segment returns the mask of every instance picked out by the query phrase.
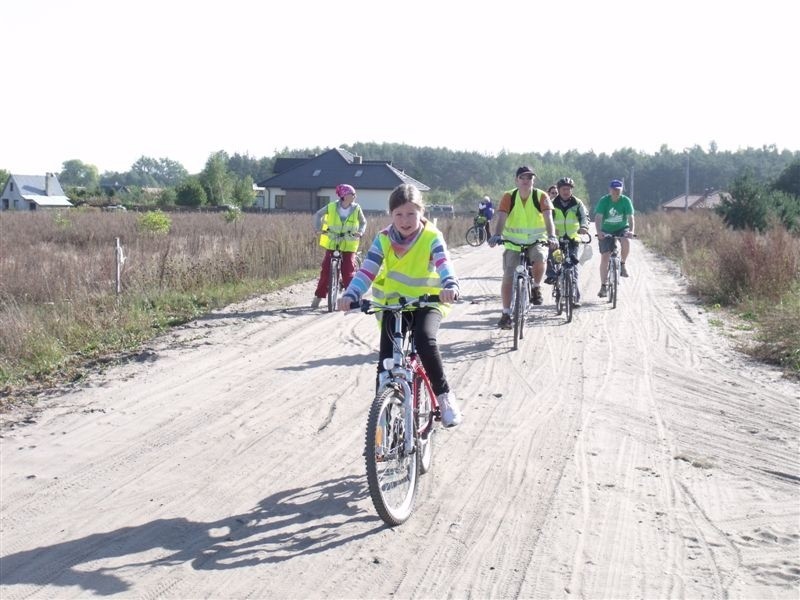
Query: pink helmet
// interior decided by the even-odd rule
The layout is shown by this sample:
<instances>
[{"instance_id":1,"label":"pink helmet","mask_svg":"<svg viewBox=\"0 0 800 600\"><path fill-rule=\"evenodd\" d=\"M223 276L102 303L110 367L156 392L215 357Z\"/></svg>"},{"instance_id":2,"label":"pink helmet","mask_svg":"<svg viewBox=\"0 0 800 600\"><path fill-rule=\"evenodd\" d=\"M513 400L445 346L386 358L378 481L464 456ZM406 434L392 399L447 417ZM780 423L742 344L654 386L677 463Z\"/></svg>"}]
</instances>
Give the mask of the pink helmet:
<instances>
[{"instance_id":1,"label":"pink helmet","mask_svg":"<svg viewBox=\"0 0 800 600\"><path fill-rule=\"evenodd\" d=\"M342 198L349 194L355 195L356 191L354 187L348 184L340 184L336 186L335 191L338 197Z\"/></svg>"}]
</instances>

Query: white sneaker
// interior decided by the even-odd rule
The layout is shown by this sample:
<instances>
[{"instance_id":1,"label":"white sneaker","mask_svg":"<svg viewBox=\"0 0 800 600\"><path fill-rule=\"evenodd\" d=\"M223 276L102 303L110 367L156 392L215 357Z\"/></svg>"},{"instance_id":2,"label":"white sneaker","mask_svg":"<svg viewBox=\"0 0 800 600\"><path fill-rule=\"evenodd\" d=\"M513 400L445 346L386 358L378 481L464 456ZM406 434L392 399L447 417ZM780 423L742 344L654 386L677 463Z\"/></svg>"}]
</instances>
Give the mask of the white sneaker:
<instances>
[{"instance_id":1,"label":"white sneaker","mask_svg":"<svg viewBox=\"0 0 800 600\"><path fill-rule=\"evenodd\" d=\"M320 307L321 298L315 296L313 300L312 299L311 307L312 309L316 309Z\"/></svg>"},{"instance_id":2,"label":"white sneaker","mask_svg":"<svg viewBox=\"0 0 800 600\"><path fill-rule=\"evenodd\" d=\"M451 392L440 394L437 398L441 413L442 423L447 428L456 426L462 422L462 415L454 394Z\"/></svg>"}]
</instances>

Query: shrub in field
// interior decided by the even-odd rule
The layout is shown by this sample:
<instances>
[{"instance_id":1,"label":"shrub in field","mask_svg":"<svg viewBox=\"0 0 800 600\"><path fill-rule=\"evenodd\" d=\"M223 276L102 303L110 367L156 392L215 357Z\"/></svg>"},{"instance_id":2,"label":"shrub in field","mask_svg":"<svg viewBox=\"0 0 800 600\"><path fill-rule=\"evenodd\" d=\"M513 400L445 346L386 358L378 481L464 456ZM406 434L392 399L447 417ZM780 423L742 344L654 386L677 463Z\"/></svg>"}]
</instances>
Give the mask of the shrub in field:
<instances>
[{"instance_id":1,"label":"shrub in field","mask_svg":"<svg viewBox=\"0 0 800 600\"><path fill-rule=\"evenodd\" d=\"M140 231L153 234L165 235L169 233L172 221L169 216L160 210L150 211L143 214L139 215L137 223Z\"/></svg>"}]
</instances>

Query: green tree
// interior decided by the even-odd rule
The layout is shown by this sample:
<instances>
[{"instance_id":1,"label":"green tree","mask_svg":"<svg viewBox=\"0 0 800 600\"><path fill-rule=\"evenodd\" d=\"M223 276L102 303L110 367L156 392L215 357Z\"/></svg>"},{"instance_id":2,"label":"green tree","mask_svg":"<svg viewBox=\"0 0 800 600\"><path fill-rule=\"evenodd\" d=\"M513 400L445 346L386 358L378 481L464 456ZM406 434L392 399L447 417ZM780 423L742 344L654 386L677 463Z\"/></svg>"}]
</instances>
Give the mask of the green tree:
<instances>
[{"instance_id":1,"label":"green tree","mask_svg":"<svg viewBox=\"0 0 800 600\"><path fill-rule=\"evenodd\" d=\"M64 186L80 186L92 190L96 189L99 184L99 173L97 167L93 165L85 163L77 159L73 159L62 162L63 170L58 174L59 182Z\"/></svg>"},{"instance_id":2,"label":"green tree","mask_svg":"<svg viewBox=\"0 0 800 600\"><path fill-rule=\"evenodd\" d=\"M245 207L251 206L255 199L255 192L253 189L253 178L249 175L244 176L244 177L236 179L233 189L233 203L238 206Z\"/></svg>"},{"instance_id":3,"label":"green tree","mask_svg":"<svg viewBox=\"0 0 800 600\"><path fill-rule=\"evenodd\" d=\"M227 168L228 156L226 152L219 151L209 156L204 169L198 176L198 178L206 193L208 201L211 205L221 205L225 204L232 199L234 182L232 177Z\"/></svg>"},{"instance_id":4,"label":"green tree","mask_svg":"<svg viewBox=\"0 0 800 600\"><path fill-rule=\"evenodd\" d=\"M165 158L156 159L144 156L141 156L132 166L129 172L126 183L146 187L160 187L175 186L179 184L188 177L188 173L184 167L178 162Z\"/></svg>"},{"instance_id":5,"label":"green tree","mask_svg":"<svg viewBox=\"0 0 800 600\"><path fill-rule=\"evenodd\" d=\"M721 215L726 224L736 229L755 229L761 231L766 230L770 211L767 195L763 185L758 182L750 175L746 175L735 180L730 190L730 196L723 199L719 206L714 210Z\"/></svg>"},{"instance_id":6,"label":"green tree","mask_svg":"<svg viewBox=\"0 0 800 600\"><path fill-rule=\"evenodd\" d=\"M204 206L207 202L207 198L205 190L198 180L194 178L189 178L176 188L176 204L180 206L195 207Z\"/></svg>"},{"instance_id":7,"label":"green tree","mask_svg":"<svg viewBox=\"0 0 800 600\"><path fill-rule=\"evenodd\" d=\"M2 190L10 177L10 173L4 169L0 169L0 190Z\"/></svg>"},{"instance_id":8,"label":"green tree","mask_svg":"<svg viewBox=\"0 0 800 600\"><path fill-rule=\"evenodd\" d=\"M773 189L793 195L800 200L800 158L787 166L782 172L773 184Z\"/></svg>"}]
</instances>

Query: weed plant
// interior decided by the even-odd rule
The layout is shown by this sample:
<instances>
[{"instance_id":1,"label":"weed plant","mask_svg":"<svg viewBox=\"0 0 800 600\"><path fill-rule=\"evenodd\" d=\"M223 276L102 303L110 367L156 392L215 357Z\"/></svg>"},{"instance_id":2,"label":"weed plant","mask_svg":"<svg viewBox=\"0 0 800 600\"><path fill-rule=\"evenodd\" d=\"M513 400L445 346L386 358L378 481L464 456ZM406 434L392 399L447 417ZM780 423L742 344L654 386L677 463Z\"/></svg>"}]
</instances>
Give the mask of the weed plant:
<instances>
[{"instance_id":1,"label":"weed plant","mask_svg":"<svg viewBox=\"0 0 800 600\"><path fill-rule=\"evenodd\" d=\"M781 365L795 376L800 376L800 237L791 233L782 224L774 223L763 233L747 230L728 229L720 217L708 211L692 211L687 213L665 213L637 216L638 234L650 248L677 261L689 283L690 289L708 303L729 307L755 323L755 337L742 348L756 357Z\"/></svg>"}]
</instances>

